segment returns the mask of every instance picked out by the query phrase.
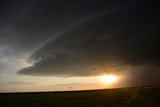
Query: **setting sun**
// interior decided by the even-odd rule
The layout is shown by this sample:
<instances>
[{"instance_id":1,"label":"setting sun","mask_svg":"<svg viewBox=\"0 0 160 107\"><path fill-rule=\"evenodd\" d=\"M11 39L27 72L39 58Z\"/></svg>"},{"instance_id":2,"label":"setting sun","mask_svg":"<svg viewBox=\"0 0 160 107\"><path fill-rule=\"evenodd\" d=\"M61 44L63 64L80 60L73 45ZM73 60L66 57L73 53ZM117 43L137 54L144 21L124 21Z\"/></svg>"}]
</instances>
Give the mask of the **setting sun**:
<instances>
[{"instance_id":1,"label":"setting sun","mask_svg":"<svg viewBox=\"0 0 160 107\"><path fill-rule=\"evenodd\" d=\"M117 81L117 77L113 75L105 75L100 77L102 81L103 82L109 84L111 84Z\"/></svg>"}]
</instances>

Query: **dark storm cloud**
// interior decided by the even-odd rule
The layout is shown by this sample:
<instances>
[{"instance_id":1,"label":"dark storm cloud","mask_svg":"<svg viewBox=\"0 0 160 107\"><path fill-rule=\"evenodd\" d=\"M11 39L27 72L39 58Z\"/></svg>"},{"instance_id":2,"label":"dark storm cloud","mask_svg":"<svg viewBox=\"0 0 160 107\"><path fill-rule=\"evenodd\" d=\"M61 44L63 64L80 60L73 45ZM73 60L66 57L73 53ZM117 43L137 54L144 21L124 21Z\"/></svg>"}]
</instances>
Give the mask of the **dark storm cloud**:
<instances>
[{"instance_id":1,"label":"dark storm cloud","mask_svg":"<svg viewBox=\"0 0 160 107\"><path fill-rule=\"evenodd\" d=\"M122 1L116 0L112 1L96 0L77 0L79 1L71 0L1 0L0 3L0 67L0 71L4 70L9 71L8 68L11 68L10 63L15 64L14 66L18 66L16 62L29 55L40 47L48 41L58 36L69 29L70 29L79 23L102 14L102 13L109 12L111 11L132 3L136 1L132 0L128 2L127 0ZM14 61L11 59L15 59ZM7 58L7 63L6 61Z\"/></svg>"},{"instance_id":2,"label":"dark storm cloud","mask_svg":"<svg viewBox=\"0 0 160 107\"><path fill-rule=\"evenodd\" d=\"M20 32L18 28L19 27L20 27L22 23L26 20L28 15L32 9L34 1L30 1L24 0L25 1L19 0L15 0L17 1L11 0L4 0L6 1L1 0L0 3L0 56L2 56L2 58L0 58L0 63L3 63L4 66L8 66L3 70L8 71L10 70L7 70L11 67L10 64L11 60L15 59L14 62L15 61L14 63L18 63L16 61L22 58L22 57L25 52L29 52L33 49L25 48L21 43L22 41L22 44L24 40L20 39L23 38L25 35L21 33ZM2 69L3 68L0 68L0 72ZM35 47L34 45L33 47ZM5 62L4 60L5 58ZM12 65L13 63L12 61Z\"/></svg>"},{"instance_id":3,"label":"dark storm cloud","mask_svg":"<svg viewBox=\"0 0 160 107\"><path fill-rule=\"evenodd\" d=\"M72 27L78 23L87 19L103 13L106 12L107 12L118 7L118 3L120 5L126 5L130 3L126 1L114 3L115 2L110 2L99 0L81 0L77 1L73 0L47 0L41 0L43 1L37 3L29 14L25 21L18 27L18 29L20 32L20 34L24 35L22 39L21 37L21 45L27 48L36 48L32 46L36 46L39 47L44 43L46 43L46 41L50 40L68 29ZM28 41L30 41L30 44L28 44ZM133 2L132 0L131 4Z\"/></svg>"},{"instance_id":4,"label":"dark storm cloud","mask_svg":"<svg viewBox=\"0 0 160 107\"><path fill-rule=\"evenodd\" d=\"M152 1L136 4L113 12L91 20L81 24L78 26L50 42L45 45L33 54L28 60L34 65L18 71L19 74L31 75L44 76L87 76L100 75L103 73L122 71L126 71L129 69L134 68L134 72L135 72L139 75L145 75L141 77L142 80L146 80L149 78L148 75L149 74L156 74L156 82L160 75L160 71L159 67L160 63L160 56L159 45L160 47L159 25L157 9L156 5L151 2ZM137 69L138 65L139 67L144 69ZM146 75L141 72L146 72ZM153 79L149 79L153 82Z\"/></svg>"},{"instance_id":5,"label":"dark storm cloud","mask_svg":"<svg viewBox=\"0 0 160 107\"><path fill-rule=\"evenodd\" d=\"M20 53L28 52L32 52L34 51L45 43L49 40L56 37L58 35L65 31L69 28L72 27L78 23L87 19L103 13L108 12L114 9L121 7L121 5L126 5L136 1L133 0L129 2L126 0L122 1L114 0L117 2L112 1L96 0L77 0L79 1L71 0L37 0L4 0L6 1L1 0L0 3L0 46L3 45L8 46L12 48L16 51L12 52L17 54L17 50L19 54Z\"/></svg>"}]
</instances>

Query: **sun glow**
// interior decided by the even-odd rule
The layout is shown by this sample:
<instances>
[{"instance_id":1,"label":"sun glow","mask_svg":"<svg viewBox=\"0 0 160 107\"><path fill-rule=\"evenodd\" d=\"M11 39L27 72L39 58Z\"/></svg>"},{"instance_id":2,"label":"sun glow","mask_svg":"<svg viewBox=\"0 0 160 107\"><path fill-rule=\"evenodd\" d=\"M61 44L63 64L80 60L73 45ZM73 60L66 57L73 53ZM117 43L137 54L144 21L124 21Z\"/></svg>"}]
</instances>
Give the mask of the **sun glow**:
<instances>
[{"instance_id":1,"label":"sun glow","mask_svg":"<svg viewBox=\"0 0 160 107\"><path fill-rule=\"evenodd\" d=\"M118 77L114 75L105 75L100 77L103 83L110 84L111 84L117 81L118 79Z\"/></svg>"}]
</instances>

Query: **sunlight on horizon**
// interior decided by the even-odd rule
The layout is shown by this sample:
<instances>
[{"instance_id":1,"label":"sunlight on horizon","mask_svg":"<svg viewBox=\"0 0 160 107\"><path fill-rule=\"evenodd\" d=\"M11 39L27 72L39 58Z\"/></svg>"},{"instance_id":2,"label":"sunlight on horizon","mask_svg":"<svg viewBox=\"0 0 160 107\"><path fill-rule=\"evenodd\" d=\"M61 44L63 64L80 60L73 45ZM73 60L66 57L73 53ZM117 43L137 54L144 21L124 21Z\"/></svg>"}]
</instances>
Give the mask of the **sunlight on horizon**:
<instances>
[{"instance_id":1,"label":"sunlight on horizon","mask_svg":"<svg viewBox=\"0 0 160 107\"><path fill-rule=\"evenodd\" d=\"M103 84L110 85L114 84L119 81L119 77L115 75L102 75L104 76L100 76L100 79Z\"/></svg>"}]
</instances>

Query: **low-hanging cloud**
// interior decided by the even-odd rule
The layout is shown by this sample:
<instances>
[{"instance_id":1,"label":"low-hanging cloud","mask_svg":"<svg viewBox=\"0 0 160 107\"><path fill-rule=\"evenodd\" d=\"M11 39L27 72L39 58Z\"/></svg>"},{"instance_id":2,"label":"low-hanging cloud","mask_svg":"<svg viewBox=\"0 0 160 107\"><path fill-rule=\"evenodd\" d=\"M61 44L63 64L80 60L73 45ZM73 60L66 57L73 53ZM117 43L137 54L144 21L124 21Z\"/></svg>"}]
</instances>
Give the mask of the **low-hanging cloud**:
<instances>
[{"instance_id":1,"label":"low-hanging cloud","mask_svg":"<svg viewBox=\"0 0 160 107\"><path fill-rule=\"evenodd\" d=\"M103 16L94 19L86 22L78 26L57 38L48 43L37 51L29 58L28 62L32 63L33 65L29 67L19 70L18 74L30 75L43 76L89 76L100 75L104 73L122 71L126 71L132 68L131 66L137 67L143 65L142 68L144 69L133 69L140 74L145 71L148 73L156 72L157 78L160 78L159 64L160 66L160 53L159 49L160 43L159 28L159 24L155 8L151 4L137 4Z\"/></svg>"},{"instance_id":2,"label":"low-hanging cloud","mask_svg":"<svg viewBox=\"0 0 160 107\"><path fill-rule=\"evenodd\" d=\"M30 85L37 84L35 82L31 82L23 81L9 81L8 84L17 85Z\"/></svg>"}]
</instances>

